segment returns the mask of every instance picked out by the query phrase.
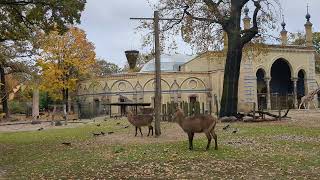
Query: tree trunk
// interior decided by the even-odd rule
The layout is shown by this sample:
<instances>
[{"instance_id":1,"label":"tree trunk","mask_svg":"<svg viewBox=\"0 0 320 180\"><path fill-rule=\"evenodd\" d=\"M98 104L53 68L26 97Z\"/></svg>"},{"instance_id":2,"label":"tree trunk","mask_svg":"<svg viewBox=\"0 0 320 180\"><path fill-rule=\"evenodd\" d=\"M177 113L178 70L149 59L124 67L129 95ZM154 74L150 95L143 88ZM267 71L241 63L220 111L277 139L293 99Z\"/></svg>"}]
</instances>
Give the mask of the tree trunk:
<instances>
[{"instance_id":1,"label":"tree trunk","mask_svg":"<svg viewBox=\"0 0 320 180\"><path fill-rule=\"evenodd\" d=\"M63 116L65 121L65 125L67 125L67 115L68 101L68 89L69 88L65 89L62 90L63 94Z\"/></svg>"},{"instance_id":2,"label":"tree trunk","mask_svg":"<svg viewBox=\"0 0 320 180\"><path fill-rule=\"evenodd\" d=\"M69 89L67 88L65 92L66 93L65 96L65 102L64 100L65 103L67 112L69 112Z\"/></svg>"},{"instance_id":3,"label":"tree trunk","mask_svg":"<svg viewBox=\"0 0 320 180\"><path fill-rule=\"evenodd\" d=\"M240 72L240 68L242 56L242 46L240 45L241 41L240 40L240 36L229 36L227 57L225 66L224 77L223 92L222 96L220 113L220 117L231 116L236 116L237 114L238 100L238 87Z\"/></svg>"},{"instance_id":4,"label":"tree trunk","mask_svg":"<svg viewBox=\"0 0 320 180\"><path fill-rule=\"evenodd\" d=\"M3 109L3 111L6 115L6 119L7 118L11 115L9 114L8 101L8 96L6 88L6 84L5 73L4 67L0 66L0 70L1 82L1 94L0 92L1 96L1 101Z\"/></svg>"},{"instance_id":5,"label":"tree trunk","mask_svg":"<svg viewBox=\"0 0 320 180\"><path fill-rule=\"evenodd\" d=\"M32 117L36 120L39 116L39 90L36 86L35 89L33 91L33 96L32 111Z\"/></svg>"}]
</instances>

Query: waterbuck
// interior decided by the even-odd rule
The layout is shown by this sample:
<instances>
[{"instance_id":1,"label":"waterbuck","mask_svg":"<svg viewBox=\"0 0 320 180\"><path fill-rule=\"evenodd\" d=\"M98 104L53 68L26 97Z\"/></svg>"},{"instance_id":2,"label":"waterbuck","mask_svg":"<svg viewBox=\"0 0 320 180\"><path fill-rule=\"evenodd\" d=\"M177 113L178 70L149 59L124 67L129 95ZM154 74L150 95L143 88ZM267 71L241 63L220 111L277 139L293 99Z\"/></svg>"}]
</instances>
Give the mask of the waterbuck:
<instances>
[{"instance_id":1,"label":"waterbuck","mask_svg":"<svg viewBox=\"0 0 320 180\"><path fill-rule=\"evenodd\" d=\"M153 116L148 114L135 115L130 111L128 111L127 114L128 121L136 128L135 131L135 136L137 136L137 130L139 129L142 137L143 135L141 129L142 126L148 126L149 129L147 137L148 136L150 135L150 130L152 133L152 137L153 135L153 126L151 124L153 120Z\"/></svg>"},{"instance_id":2,"label":"waterbuck","mask_svg":"<svg viewBox=\"0 0 320 180\"><path fill-rule=\"evenodd\" d=\"M219 149L218 148L217 141L217 136L215 133L214 129L216 125L217 121L213 116L209 115L196 115L188 117L186 117L182 110L178 108L173 117L174 121L178 123L183 130L188 134L189 142L189 149L192 150L193 148L193 138L195 133L205 133L206 136L208 140L206 150L208 150L210 146L212 138L214 138L215 142L215 150Z\"/></svg>"}]
</instances>

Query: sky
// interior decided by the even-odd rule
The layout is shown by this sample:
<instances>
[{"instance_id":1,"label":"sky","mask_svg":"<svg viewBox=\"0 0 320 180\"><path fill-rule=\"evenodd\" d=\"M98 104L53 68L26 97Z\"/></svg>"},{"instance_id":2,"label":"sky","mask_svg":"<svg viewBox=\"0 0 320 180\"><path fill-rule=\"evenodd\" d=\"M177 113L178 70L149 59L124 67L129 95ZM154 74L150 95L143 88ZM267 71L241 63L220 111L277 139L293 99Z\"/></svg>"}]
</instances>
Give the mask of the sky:
<instances>
[{"instance_id":1,"label":"sky","mask_svg":"<svg viewBox=\"0 0 320 180\"><path fill-rule=\"evenodd\" d=\"M139 22L130 20L129 17L152 17L154 10L147 0L87 0L86 8L82 15L80 27L86 31L88 39L95 44L97 57L101 58L114 63L122 67L126 64L126 58L123 51L132 49L141 50L142 39L141 34L134 29L139 25ZM313 24L314 31L320 31L320 0L279 0L281 1L285 17L287 31L291 32L304 31L304 25L306 21L305 17L308 2L310 7L311 21ZM192 51L185 47L185 43L178 46L178 52L184 54L192 54Z\"/></svg>"}]
</instances>

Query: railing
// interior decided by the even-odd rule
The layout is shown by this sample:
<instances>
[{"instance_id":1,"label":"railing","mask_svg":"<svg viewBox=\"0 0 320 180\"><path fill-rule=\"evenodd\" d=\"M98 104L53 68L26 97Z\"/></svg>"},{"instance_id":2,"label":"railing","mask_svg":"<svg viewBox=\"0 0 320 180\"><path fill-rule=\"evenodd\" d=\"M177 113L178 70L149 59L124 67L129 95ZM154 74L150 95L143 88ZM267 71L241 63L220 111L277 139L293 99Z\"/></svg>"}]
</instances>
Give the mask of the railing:
<instances>
[{"instance_id":1,"label":"railing","mask_svg":"<svg viewBox=\"0 0 320 180\"><path fill-rule=\"evenodd\" d=\"M258 101L258 110L266 110L267 108L267 93L258 93L257 95L258 99L257 97Z\"/></svg>"},{"instance_id":2,"label":"railing","mask_svg":"<svg viewBox=\"0 0 320 180\"><path fill-rule=\"evenodd\" d=\"M290 108L294 108L295 99L294 98L294 94L288 94L282 95L278 93L271 93L270 96L271 104L271 108L272 110L285 109Z\"/></svg>"}]
</instances>

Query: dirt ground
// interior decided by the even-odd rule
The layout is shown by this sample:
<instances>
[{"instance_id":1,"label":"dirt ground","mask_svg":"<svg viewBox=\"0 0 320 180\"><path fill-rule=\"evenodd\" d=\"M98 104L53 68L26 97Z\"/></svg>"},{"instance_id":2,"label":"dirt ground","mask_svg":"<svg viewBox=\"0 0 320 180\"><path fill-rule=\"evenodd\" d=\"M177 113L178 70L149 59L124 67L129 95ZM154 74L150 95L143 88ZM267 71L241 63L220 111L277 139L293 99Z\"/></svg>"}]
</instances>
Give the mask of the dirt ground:
<instances>
[{"instance_id":1,"label":"dirt ground","mask_svg":"<svg viewBox=\"0 0 320 180\"><path fill-rule=\"evenodd\" d=\"M184 140L186 137L186 135L178 125L171 123L167 123L163 122L162 125L162 135L158 138L146 137L148 132L147 128L143 128L142 131L144 135L143 139L138 131L138 137L134 137L135 129L131 126L129 126L128 130L116 132L113 134L97 138L95 143L122 144L139 144L169 142L174 142ZM70 123L66 126L52 126L50 122L44 122L40 124L33 125L29 124L7 125L0 124L0 132L10 132L31 131L35 131L40 128L44 128L45 130L52 129L70 128L74 128L88 124L95 123L103 122L104 118L97 118L93 120L84 120L81 122L74 123ZM285 123L289 125L292 124L297 124L302 127L320 127L320 110L311 110L307 111L301 110L294 110L289 113L289 118L285 120L280 121L270 122L268 123ZM223 123L218 123L216 130L219 132L225 124ZM113 120L123 124L123 122L128 124L125 118L117 120ZM196 134L195 137L204 137L204 134ZM118 129L121 129L120 125Z\"/></svg>"},{"instance_id":2,"label":"dirt ground","mask_svg":"<svg viewBox=\"0 0 320 180\"><path fill-rule=\"evenodd\" d=\"M39 129L39 128L50 129L58 129L69 128L73 128L78 127L84 124L92 123L94 122L84 121L83 123L79 122L72 122L67 124L69 125L65 126L53 126L52 127L51 122L43 122L40 124L35 124L33 125L30 123L31 121L27 122L25 122L25 124L7 125L4 124L6 123L1 124L0 122L0 132L18 132L31 131L35 131Z\"/></svg>"}]
</instances>

